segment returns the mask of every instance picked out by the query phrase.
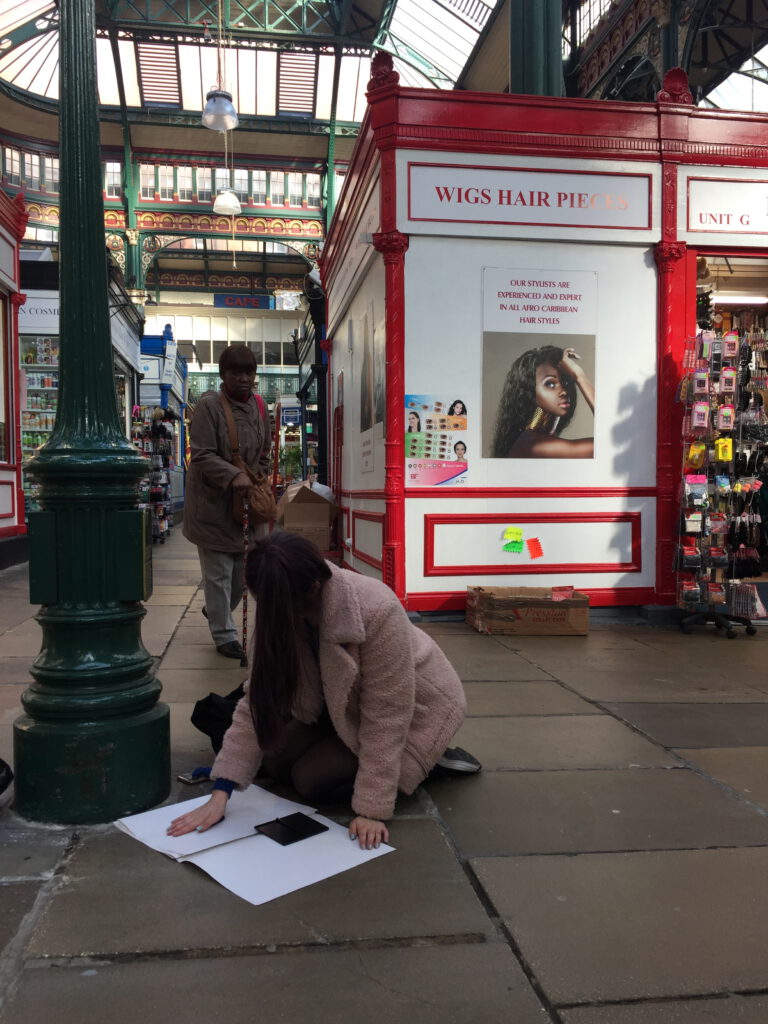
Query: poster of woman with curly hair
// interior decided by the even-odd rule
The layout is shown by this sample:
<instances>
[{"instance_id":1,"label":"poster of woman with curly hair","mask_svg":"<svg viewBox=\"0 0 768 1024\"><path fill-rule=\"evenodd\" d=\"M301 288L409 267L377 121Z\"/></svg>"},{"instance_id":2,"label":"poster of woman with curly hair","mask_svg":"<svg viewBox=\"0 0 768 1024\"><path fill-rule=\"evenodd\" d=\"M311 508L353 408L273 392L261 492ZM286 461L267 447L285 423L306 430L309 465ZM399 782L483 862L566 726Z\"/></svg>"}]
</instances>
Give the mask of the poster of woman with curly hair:
<instances>
[{"instance_id":1,"label":"poster of woman with curly hair","mask_svg":"<svg viewBox=\"0 0 768 1024\"><path fill-rule=\"evenodd\" d=\"M595 369L595 319L596 275L582 272L505 270L485 267L484 286L483 399L483 455L489 458L514 459L594 459Z\"/></svg>"}]
</instances>

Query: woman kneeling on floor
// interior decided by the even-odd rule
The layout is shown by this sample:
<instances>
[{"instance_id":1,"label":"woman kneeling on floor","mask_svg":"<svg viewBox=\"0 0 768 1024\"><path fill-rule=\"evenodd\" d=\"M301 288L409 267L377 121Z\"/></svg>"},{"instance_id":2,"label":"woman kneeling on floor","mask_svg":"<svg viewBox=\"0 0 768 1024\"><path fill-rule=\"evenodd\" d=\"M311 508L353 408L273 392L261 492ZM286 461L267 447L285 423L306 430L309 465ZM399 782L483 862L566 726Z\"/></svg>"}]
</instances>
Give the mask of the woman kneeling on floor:
<instances>
[{"instance_id":1,"label":"woman kneeling on floor","mask_svg":"<svg viewBox=\"0 0 768 1024\"><path fill-rule=\"evenodd\" d=\"M432 638L411 623L395 594L381 581L328 564L314 545L296 534L275 531L255 545L246 558L246 581L257 606L250 677L210 773L215 785L208 803L174 820L167 831L174 836L210 828L222 819L231 790L247 788L259 768L276 781L289 782L302 799L312 803L350 800L355 817L349 824L349 835L369 850L389 838L386 822L392 814L398 790L410 795L430 772L476 773L482 766L461 748L446 748L464 719L465 697L460 679Z\"/></svg>"}]
</instances>

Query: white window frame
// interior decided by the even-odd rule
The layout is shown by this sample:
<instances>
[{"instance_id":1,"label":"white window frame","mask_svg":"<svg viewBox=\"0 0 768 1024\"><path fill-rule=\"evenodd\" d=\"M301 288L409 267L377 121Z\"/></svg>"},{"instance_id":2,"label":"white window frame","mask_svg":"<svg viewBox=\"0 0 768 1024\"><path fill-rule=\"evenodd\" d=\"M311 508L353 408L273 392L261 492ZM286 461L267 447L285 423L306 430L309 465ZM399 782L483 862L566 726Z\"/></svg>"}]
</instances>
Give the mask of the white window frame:
<instances>
[{"instance_id":1,"label":"white window frame","mask_svg":"<svg viewBox=\"0 0 768 1024\"><path fill-rule=\"evenodd\" d=\"M178 198L180 202L188 202L192 200L193 196L193 172L191 166L180 166L176 168L177 176L177 188Z\"/></svg>"},{"instance_id":2,"label":"white window frame","mask_svg":"<svg viewBox=\"0 0 768 1024\"><path fill-rule=\"evenodd\" d=\"M311 208L321 209L321 178L320 174L306 174L306 184L307 206Z\"/></svg>"},{"instance_id":3,"label":"white window frame","mask_svg":"<svg viewBox=\"0 0 768 1024\"><path fill-rule=\"evenodd\" d=\"M158 195L160 200L166 202L172 202L174 198L174 169L173 165L159 165L156 167L157 175L157 181Z\"/></svg>"},{"instance_id":4,"label":"white window frame","mask_svg":"<svg viewBox=\"0 0 768 1024\"><path fill-rule=\"evenodd\" d=\"M120 198L122 194L122 166L119 162L107 161L105 164L105 196L108 198Z\"/></svg>"},{"instance_id":5,"label":"white window frame","mask_svg":"<svg viewBox=\"0 0 768 1024\"><path fill-rule=\"evenodd\" d=\"M247 202L250 196L249 185L249 173L247 169L241 168L234 168L232 172L232 189L240 202Z\"/></svg>"},{"instance_id":6,"label":"white window frame","mask_svg":"<svg viewBox=\"0 0 768 1024\"><path fill-rule=\"evenodd\" d=\"M4 147L4 176L9 184L17 185L21 185L21 151L10 147Z\"/></svg>"},{"instance_id":7,"label":"white window frame","mask_svg":"<svg viewBox=\"0 0 768 1024\"><path fill-rule=\"evenodd\" d=\"M299 172L288 172L288 191L289 205L292 207L300 207L303 205L304 191L304 175Z\"/></svg>"},{"instance_id":8,"label":"white window frame","mask_svg":"<svg viewBox=\"0 0 768 1024\"><path fill-rule=\"evenodd\" d=\"M59 194L60 171L59 158L45 156L43 159L43 178L45 186L45 191L51 194Z\"/></svg>"},{"instance_id":9,"label":"white window frame","mask_svg":"<svg viewBox=\"0 0 768 1024\"><path fill-rule=\"evenodd\" d=\"M264 170L254 170L252 173L252 191L254 204L261 205L266 205L267 195L267 172Z\"/></svg>"},{"instance_id":10,"label":"white window frame","mask_svg":"<svg viewBox=\"0 0 768 1024\"><path fill-rule=\"evenodd\" d=\"M154 200L156 184L155 166L150 164L140 164L139 170L140 172L140 199L147 201Z\"/></svg>"},{"instance_id":11,"label":"white window frame","mask_svg":"<svg viewBox=\"0 0 768 1024\"><path fill-rule=\"evenodd\" d=\"M198 202L206 202L212 200L212 172L210 167L196 167L196 191Z\"/></svg>"},{"instance_id":12,"label":"white window frame","mask_svg":"<svg viewBox=\"0 0 768 1024\"><path fill-rule=\"evenodd\" d=\"M282 171L272 171L270 174L270 201L272 206L276 207L280 207L284 206L285 198L285 173Z\"/></svg>"}]
</instances>

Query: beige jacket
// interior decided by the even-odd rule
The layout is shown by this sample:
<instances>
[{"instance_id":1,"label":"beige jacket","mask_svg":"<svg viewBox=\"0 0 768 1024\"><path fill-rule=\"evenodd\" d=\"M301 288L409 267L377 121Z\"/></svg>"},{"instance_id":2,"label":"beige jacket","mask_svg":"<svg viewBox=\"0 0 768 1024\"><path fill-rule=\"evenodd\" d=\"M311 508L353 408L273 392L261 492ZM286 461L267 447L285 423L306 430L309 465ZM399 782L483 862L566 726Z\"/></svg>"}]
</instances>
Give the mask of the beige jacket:
<instances>
[{"instance_id":1,"label":"beige jacket","mask_svg":"<svg viewBox=\"0 0 768 1024\"><path fill-rule=\"evenodd\" d=\"M393 592L381 581L330 565L332 576L323 587L319 643L320 676L326 706L337 734L359 759L352 801L355 814L383 821L392 816L398 790L411 794L441 756L464 719L465 698L461 682L445 656L428 635L413 625ZM252 782L261 760L246 694L238 706L210 775L233 780L241 790Z\"/></svg>"},{"instance_id":2,"label":"beige jacket","mask_svg":"<svg viewBox=\"0 0 768 1024\"><path fill-rule=\"evenodd\" d=\"M197 403L189 429L191 458L186 478L185 497L182 531L185 537L198 546L218 551L238 552L243 550L243 529L231 516L231 482L240 472L233 464L225 414L217 392L204 393ZM256 401L253 396L247 403L229 399L244 462L255 472L270 473L270 437L265 435L265 425Z\"/></svg>"}]
</instances>

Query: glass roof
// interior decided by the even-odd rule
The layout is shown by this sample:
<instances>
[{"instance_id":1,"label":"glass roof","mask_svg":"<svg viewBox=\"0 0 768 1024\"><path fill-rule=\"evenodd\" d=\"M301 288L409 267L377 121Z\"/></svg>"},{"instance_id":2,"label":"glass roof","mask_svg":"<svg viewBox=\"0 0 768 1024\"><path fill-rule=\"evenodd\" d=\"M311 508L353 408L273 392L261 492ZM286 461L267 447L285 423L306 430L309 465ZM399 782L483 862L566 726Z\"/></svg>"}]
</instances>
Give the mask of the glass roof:
<instances>
[{"instance_id":1,"label":"glass roof","mask_svg":"<svg viewBox=\"0 0 768 1024\"><path fill-rule=\"evenodd\" d=\"M231 94L241 119L274 117L328 121L334 117L345 124L362 121L371 54L378 49L391 52L404 86L452 88L495 7L503 0L362 0L357 5L340 0L263 0L258 4L229 0L230 24L221 24L218 0L99 0L97 7L97 66L100 104L107 108L120 108L123 99L128 110L201 112L207 91L220 83ZM0 78L10 86L49 100L58 100L58 9L54 0L4 0L0 6Z\"/></svg>"},{"instance_id":2,"label":"glass roof","mask_svg":"<svg viewBox=\"0 0 768 1024\"><path fill-rule=\"evenodd\" d=\"M768 45L746 61L738 71L730 75L716 88L709 93L700 105L722 109L761 112L768 112Z\"/></svg>"}]
</instances>

